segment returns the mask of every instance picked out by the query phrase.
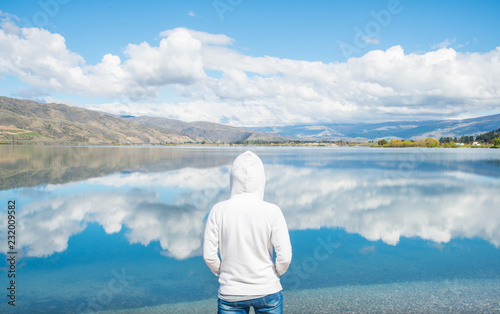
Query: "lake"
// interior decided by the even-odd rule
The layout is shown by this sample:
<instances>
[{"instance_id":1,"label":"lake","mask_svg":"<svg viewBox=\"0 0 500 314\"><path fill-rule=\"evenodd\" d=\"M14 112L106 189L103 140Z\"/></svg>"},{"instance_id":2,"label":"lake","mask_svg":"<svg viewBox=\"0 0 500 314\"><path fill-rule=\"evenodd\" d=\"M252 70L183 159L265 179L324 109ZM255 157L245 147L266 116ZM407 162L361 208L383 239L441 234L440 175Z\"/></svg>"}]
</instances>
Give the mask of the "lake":
<instances>
[{"instance_id":1,"label":"lake","mask_svg":"<svg viewBox=\"0 0 500 314\"><path fill-rule=\"evenodd\" d=\"M234 157L248 149L259 155L264 162L267 180L264 200L280 205L287 221L293 248L293 259L289 271L282 277L286 313L377 312L499 312L500 305L500 149L436 149L342 147L41 147L4 145L0 147L1 259L0 286L3 292L0 312L61 313L95 312L116 313L215 313L218 282L201 258L201 250L205 219L212 205L229 197L229 170ZM15 247L9 248L6 230L15 228ZM8 218L9 201L15 212L14 222ZM9 275L15 273L15 287L11 287ZM15 295L15 307L7 304L13 298L8 295Z\"/></svg>"}]
</instances>

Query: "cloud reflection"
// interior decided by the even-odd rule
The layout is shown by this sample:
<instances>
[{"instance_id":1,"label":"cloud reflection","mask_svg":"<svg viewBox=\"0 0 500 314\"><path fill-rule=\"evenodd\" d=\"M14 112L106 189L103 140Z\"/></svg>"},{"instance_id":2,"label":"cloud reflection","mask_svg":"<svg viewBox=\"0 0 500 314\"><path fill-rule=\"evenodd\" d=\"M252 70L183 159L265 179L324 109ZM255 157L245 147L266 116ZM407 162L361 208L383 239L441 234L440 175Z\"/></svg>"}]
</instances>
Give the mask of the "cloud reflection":
<instances>
[{"instance_id":1,"label":"cloud reflection","mask_svg":"<svg viewBox=\"0 0 500 314\"><path fill-rule=\"evenodd\" d=\"M31 194L44 199L26 204L18 214L19 230L21 235L19 248L23 248L29 256L42 257L64 251L67 247L69 238L85 230L88 223L99 223L108 234L120 232L124 226L127 230L125 234L130 243L139 243L145 245L155 241L159 242L163 250L162 254L180 259L201 254L201 243L205 217L212 204L223 197L229 182L219 181L227 171L227 167L204 169L185 168L181 170L154 174L137 173L112 175L97 179L91 179L78 183L72 183L25 189L24 196Z\"/></svg>"},{"instance_id":2,"label":"cloud reflection","mask_svg":"<svg viewBox=\"0 0 500 314\"><path fill-rule=\"evenodd\" d=\"M350 233L357 233L369 240L379 240L395 246L402 237L418 237L436 242L447 242L456 237L472 238L479 237L499 247L500 243L499 179L454 171L442 172L414 171L408 176L387 176L388 170L376 169L301 167L278 165L266 165L267 181L265 199L281 206L291 230L315 229L325 227L341 228ZM36 199L24 205L19 213L20 244L29 256L41 257L64 251L67 247L69 238L83 231L89 223L99 223L108 234L120 232L125 227L128 242L147 245L158 240L165 256L182 259L201 254L201 246L204 227L204 219L213 204L229 196L228 166L203 169L185 168L179 170L156 173L119 173L76 183L42 186L25 189L23 193L35 195Z\"/></svg>"},{"instance_id":3,"label":"cloud reflection","mask_svg":"<svg viewBox=\"0 0 500 314\"><path fill-rule=\"evenodd\" d=\"M303 169L299 171L283 166L278 172L285 178L286 186L280 181L280 176L275 176L269 180L268 187L274 194L272 201L279 203L284 209L290 229L302 229L328 227L340 227L351 233L357 233L369 240L381 240L386 243L394 245L403 237L418 237L438 242L447 242L456 237L479 237L488 241L496 246L500 246L500 212L498 208L500 196L497 192L500 185L500 180L458 172L440 172L436 173L415 171L408 178L386 178L386 170L368 169L359 170L351 169Z\"/></svg>"}]
</instances>

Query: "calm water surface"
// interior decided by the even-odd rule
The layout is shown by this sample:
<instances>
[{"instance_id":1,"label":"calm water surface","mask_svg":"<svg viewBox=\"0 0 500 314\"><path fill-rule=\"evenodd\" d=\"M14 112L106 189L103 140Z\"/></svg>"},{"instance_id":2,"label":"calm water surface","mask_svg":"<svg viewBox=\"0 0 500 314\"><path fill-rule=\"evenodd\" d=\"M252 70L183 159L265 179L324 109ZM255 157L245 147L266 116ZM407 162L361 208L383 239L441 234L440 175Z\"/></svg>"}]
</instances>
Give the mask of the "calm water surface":
<instances>
[{"instance_id":1,"label":"calm water surface","mask_svg":"<svg viewBox=\"0 0 500 314\"><path fill-rule=\"evenodd\" d=\"M486 149L290 148L257 148L252 148L264 161L267 178L265 200L278 204L282 208L289 227L293 250L293 264L283 278L287 313L374 312L499 312L500 305L500 150ZM85 312L162 313L216 313L217 279L200 258L205 219L212 205L229 197L229 173L232 160L247 148L215 147L22 147L0 146L1 258L0 286L3 290L0 312L63 313ZM16 202L16 308L8 305L7 204L10 199Z\"/></svg>"}]
</instances>

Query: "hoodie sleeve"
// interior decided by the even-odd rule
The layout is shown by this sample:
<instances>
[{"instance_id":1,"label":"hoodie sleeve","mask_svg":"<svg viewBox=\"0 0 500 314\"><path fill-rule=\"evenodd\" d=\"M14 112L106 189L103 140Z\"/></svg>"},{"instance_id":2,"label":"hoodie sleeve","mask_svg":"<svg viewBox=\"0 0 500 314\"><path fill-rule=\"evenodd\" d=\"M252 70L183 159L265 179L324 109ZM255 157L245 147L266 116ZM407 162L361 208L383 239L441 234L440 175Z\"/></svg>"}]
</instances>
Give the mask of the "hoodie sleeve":
<instances>
[{"instance_id":1,"label":"hoodie sleeve","mask_svg":"<svg viewBox=\"0 0 500 314\"><path fill-rule=\"evenodd\" d=\"M291 262L292 256L292 250L287 225L284 217L280 209L278 207L278 216L276 222L273 226L271 238L271 241L274 247L276 254L275 268L278 275L279 276L283 275L287 270Z\"/></svg>"},{"instance_id":2,"label":"hoodie sleeve","mask_svg":"<svg viewBox=\"0 0 500 314\"><path fill-rule=\"evenodd\" d=\"M204 236L203 252L203 256L204 260L207 265L216 276L219 276L220 272L220 260L218 256L219 238L219 233L217 225L215 221L215 216L213 208L209 215L206 226Z\"/></svg>"}]
</instances>

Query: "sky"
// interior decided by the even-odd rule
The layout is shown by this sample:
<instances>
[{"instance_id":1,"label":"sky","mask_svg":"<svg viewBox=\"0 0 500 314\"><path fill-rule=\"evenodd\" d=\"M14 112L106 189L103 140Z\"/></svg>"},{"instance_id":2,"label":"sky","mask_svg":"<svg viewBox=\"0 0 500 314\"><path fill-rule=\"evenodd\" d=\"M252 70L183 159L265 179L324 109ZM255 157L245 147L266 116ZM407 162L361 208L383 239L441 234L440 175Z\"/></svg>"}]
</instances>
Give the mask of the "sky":
<instances>
[{"instance_id":1,"label":"sky","mask_svg":"<svg viewBox=\"0 0 500 314\"><path fill-rule=\"evenodd\" d=\"M500 113L500 1L357 0L343 1L218 0L198 1L122 0L103 1L85 0L1 0L0 5L0 95L44 102L62 103L122 115L143 115L191 121L207 121L247 127L307 124L376 122L406 120L462 119Z\"/></svg>"}]
</instances>

